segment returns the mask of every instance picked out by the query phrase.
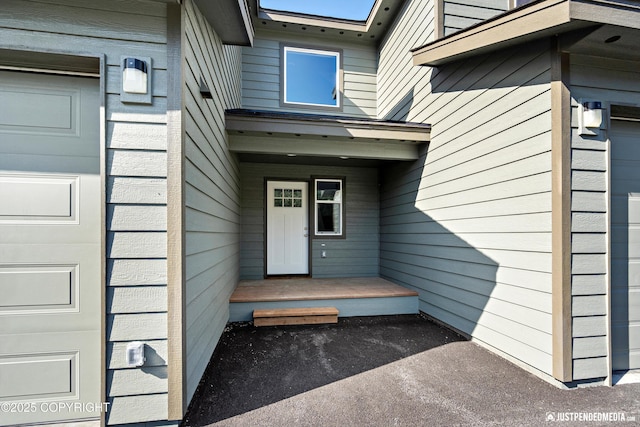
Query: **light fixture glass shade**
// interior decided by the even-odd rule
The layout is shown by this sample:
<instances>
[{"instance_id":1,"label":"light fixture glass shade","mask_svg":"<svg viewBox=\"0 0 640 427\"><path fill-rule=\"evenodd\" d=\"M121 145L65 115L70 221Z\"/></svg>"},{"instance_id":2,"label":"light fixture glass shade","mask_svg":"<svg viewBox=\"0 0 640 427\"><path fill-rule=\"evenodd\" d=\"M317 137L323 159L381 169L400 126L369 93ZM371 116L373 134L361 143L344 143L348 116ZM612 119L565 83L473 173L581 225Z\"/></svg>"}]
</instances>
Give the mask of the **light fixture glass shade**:
<instances>
[{"instance_id":1,"label":"light fixture glass shade","mask_svg":"<svg viewBox=\"0 0 640 427\"><path fill-rule=\"evenodd\" d=\"M598 128L601 126L603 117L602 114L602 107L601 102L592 101L583 103L583 126L589 128Z\"/></svg>"},{"instance_id":2,"label":"light fixture glass shade","mask_svg":"<svg viewBox=\"0 0 640 427\"><path fill-rule=\"evenodd\" d=\"M136 94L147 94L147 65L144 61L134 58L126 58L124 61L124 66L122 80L122 87L124 92Z\"/></svg>"}]
</instances>

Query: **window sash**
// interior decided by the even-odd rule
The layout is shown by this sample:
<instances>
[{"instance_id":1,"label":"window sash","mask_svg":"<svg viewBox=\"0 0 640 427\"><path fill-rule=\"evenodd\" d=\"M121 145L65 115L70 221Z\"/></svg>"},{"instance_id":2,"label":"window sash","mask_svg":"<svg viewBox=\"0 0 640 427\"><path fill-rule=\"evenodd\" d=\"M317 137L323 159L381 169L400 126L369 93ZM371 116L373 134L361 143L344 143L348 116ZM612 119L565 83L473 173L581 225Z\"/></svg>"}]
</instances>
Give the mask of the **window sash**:
<instances>
[{"instance_id":1,"label":"window sash","mask_svg":"<svg viewBox=\"0 0 640 427\"><path fill-rule=\"evenodd\" d=\"M283 102L286 104L290 104L315 107L341 108L340 68L340 52L294 47L288 46L284 46L283 53L283 68L282 72L283 78L282 82L283 86ZM323 56L324 57L333 57L335 61L335 72L334 95L335 103L318 103L298 101L290 99L288 88L288 82L289 64L288 66L289 53L299 53Z\"/></svg>"},{"instance_id":2,"label":"window sash","mask_svg":"<svg viewBox=\"0 0 640 427\"><path fill-rule=\"evenodd\" d=\"M343 182L341 179L316 179L314 183L314 211L315 235L320 236L342 236L344 228L343 219L343 196L342 198ZM337 183L332 199L323 199L319 192L319 183ZM328 224L323 230L319 229L321 224ZM330 213L327 210L328 206L334 206ZM333 224L333 228L328 226ZM327 230L331 228L334 230Z\"/></svg>"}]
</instances>

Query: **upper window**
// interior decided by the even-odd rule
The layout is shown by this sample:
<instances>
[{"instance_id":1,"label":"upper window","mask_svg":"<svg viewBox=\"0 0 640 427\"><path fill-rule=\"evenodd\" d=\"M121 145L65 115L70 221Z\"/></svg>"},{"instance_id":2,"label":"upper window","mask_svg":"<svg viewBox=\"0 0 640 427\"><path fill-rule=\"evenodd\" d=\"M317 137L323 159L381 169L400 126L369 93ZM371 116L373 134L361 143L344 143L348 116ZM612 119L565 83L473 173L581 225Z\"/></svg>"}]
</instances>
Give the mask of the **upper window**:
<instances>
[{"instance_id":1,"label":"upper window","mask_svg":"<svg viewBox=\"0 0 640 427\"><path fill-rule=\"evenodd\" d=\"M283 46L283 103L312 107L330 107L341 108L340 67L340 52L327 51Z\"/></svg>"}]
</instances>

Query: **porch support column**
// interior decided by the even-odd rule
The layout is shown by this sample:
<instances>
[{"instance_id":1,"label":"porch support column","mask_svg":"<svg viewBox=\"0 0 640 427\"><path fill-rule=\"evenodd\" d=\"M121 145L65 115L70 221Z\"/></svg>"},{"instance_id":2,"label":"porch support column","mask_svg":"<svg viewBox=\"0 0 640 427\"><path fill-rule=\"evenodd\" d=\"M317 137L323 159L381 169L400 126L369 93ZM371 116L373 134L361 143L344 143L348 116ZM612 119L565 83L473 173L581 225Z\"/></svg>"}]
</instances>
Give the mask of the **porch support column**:
<instances>
[{"instance_id":1,"label":"porch support column","mask_svg":"<svg viewBox=\"0 0 640 427\"><path fill-rule=\"evenodd\" d=\"M552 364L553 377L563 382L572 381L572 324L571 301L571 119L571 105L569 75L569 54L561 51L557 37L553 37L551 44L551 107L552 129L551 133L552 143Z\"/></svg>"}]
</instances>

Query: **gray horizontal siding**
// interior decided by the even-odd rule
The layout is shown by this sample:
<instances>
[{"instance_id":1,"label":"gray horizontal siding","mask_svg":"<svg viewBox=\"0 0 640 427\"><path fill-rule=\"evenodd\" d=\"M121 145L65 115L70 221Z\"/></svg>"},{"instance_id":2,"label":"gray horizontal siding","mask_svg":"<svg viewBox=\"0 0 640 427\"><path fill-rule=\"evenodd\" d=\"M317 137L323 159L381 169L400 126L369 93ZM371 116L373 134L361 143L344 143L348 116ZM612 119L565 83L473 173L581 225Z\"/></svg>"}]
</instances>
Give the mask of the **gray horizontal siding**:
<instances>
[{"instance_id":1,"label":"gray horizontal siding","mask_svg":"<svg viewBox=\"0 0 640 427\"><path fill-rule=\"evenodd\" d=\"M3 2L0 23L0 38L3 47L23 48L70 53L105 55L106 61L105 87L106 91L107 227L107 358L108 368L106 384L110 409L107 420L109 424L133 423L167 419L167 407L166 358L166 151L167 60L166 51L166 4L155 2L129 1L88 2L80 0L61 0L25 1L9 0ZM122 55L152 57L152 78L153 105L123 104L120 100L120 59ZM165 354L164 358L154 358L152 373L148 377L140 370L123 367L125 353L123 347L129 340L144 340L149 354Z\"/></svg>"},{"instance_id":2,"label":"gray horizontal siding","mask_svg":"<svg viewBox=\"0 0 640 427\"><path fill-rule=\"evenodd\" d=\"M413 66L399 47L411 39L414 46L428 42L432 34L432 11L417 1L409 1L391 33L381 45L379 79L379 112L386 119L401 119L433 124L432 139L418 162L398 164L383 170L381 181L381 276L419 291L421 310L546 373L551 373L551 176L550 59L546 44L531 44L525 52L520 49L502 51L433 69Z\"/></svg>"},{"instance_id":3,"label":"gray horizontal siding","mask_svg":"<svg viewBox=\"0 0 640 427\"><path fill-rule=\"evenodd\" d=\"M185 147L185 211L186 293L186 378L187 400L191 399L229 318L228 300L238 281L238 273L240 210L239 168L235 156L228 151L224 120L224 109L240 107L240 71L241 51L239 47L225 46L191 1L185 1L185 48L186 66L184 72L185 115L184 124L186 132ZM212 91L213 99L203 99L198 90L201 77Z\"/></svg>"},{"instance_id":4,"label":"gray horizontal siding","mask_svg":"<svg viewBox=\"0 0 640 427\"><path fill-rule=\"evenodd\" d=\"M307 180L313 175L332 176L344 176L346 181L345 193L346 221L346 239L313 239L311 251L312 255L312 268L311 272L313 277L350 277L379 276L379 222L378 173L377 169L299 165L241 163L242 189L242 230L241 279L262 279L264 275L265 258L264 249L264 178L294 179ZM320 250L325 250L327 254L326 259L320 256Z\"/></svg>"},{"instance_id":5,"label":"gray horizontal siding","mask_svg":"<svg viewBox=\"0 0 640 427\"><path fill-rule=\"evenodd\" d=\"M312 38L299 38L287 40L282 34L272 35L268 33L258 33L253 47L244 47L242 55L242 108L288 111L300 111L308 113L309 109L298 109L294 106L280 107L280 42L287 42L318 47L318 42ZM347 116L366 117L376 117L376 81L377 65L376 50L372 47L343 44L323 44L319 47L326 50L335 49L341 49L343 53L344 87L342 112L338 113L321 109L313 112L320 114L342 114Z\"/></svg>"},{"instance_id":6,"label":"gray horizontal siding","mask_svg":"<svg viewBox=\"0 0 640 427\"><path fill-rule=\"evenodd\" d=\"M448 35L483 21L508 10L509 8L509 0L444 0L443 5L443 14L444 36Z\"/></svg>"},{"instance_id":7,"label":"gray horizontal siding","mask_svg":"<svg viewBox=\"0 0 640 427\"><path fill-rule=\"evenodd\" d=\"M623 104L640 104L640 76L637 63L573 55L571 60L572 132L572 280L573 334L574 338L573 357L574 380L605 377L609 375L607 362L608 344L606 317L609 313L606 295L608 279L608 214L607 210L608 166L608 131L605 123L597 136L582 136L578 134L577 108L579 100L584 99Z\"/></svg>"}]
</instances>

